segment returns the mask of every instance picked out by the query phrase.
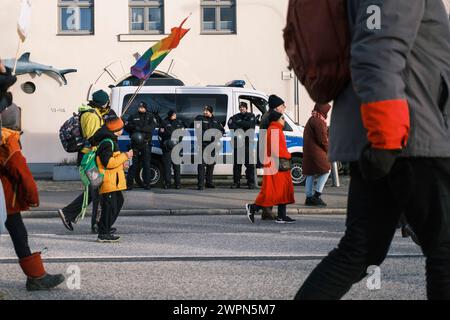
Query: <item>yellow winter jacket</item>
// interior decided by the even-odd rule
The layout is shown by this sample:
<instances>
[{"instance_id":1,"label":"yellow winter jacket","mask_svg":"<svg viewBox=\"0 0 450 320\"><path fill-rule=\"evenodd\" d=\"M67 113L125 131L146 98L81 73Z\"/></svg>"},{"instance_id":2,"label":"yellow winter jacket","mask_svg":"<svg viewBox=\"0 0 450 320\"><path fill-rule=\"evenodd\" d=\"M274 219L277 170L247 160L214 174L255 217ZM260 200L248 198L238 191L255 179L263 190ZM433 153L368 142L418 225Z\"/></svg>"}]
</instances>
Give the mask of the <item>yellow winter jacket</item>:
<instances>
[{"instance_id":1,"label":"yellow winter jacket","mask_svg":"<svg viewBox=\"0 0 450 320\"><path fill-rule=\"evenodd\" d=\"M102 184L100 188L100 194L108 193L118 191L126 190L127 188L126 179L123 165L128 159L127 155L124 153L118 152L114 152L107 165L106 170L102 163L99 156L97 156L97 164L100 172L104 172L104 179Z\"/></svg>"},{"instance_id":2,"label":"yellow winter jacket","mask_svg":"<svg viewBox=\"0 0 450 320\"><path fill-rule=\"evenodd\" d=\"M92 112L87 112L83 113L80 119L80 123L83 135L84 138L89 139L103 126L104 122L103 117L108 111L108 108L102 113L99 109L88 106L82 106L78 111L85 111L89 110ZM88 148L83 148L82 151L83 153L87 153L91 150Z\"/></svg>"}]
</instances>

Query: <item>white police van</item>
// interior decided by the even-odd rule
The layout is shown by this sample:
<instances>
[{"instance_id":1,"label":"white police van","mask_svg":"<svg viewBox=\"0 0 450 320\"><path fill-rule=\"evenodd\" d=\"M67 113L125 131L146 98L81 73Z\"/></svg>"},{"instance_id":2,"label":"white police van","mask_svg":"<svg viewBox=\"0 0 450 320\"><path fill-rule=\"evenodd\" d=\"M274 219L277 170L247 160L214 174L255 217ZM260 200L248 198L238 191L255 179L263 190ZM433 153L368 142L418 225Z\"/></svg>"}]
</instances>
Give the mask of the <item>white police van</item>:
<instances>
[{"instance_id":1,"label":"white police van","mask_svg":"<svg viewBox=\"0 0 450 320\"><path fill-rule=\"evenodd\" d=\"M246 102L249 107L248 111L254 113L258 120L268 107L268 97L266 93L250 89L244 88L245 82L241 81L233 81L224 86L186 87L180 80L161 76L161 78L150 78L142 87L126 112L122 115L123 110L137 89L138 83L132 78L128 78L112 88L111 103L112 109L126 121L129 116L137 112L138 104L142 101L146 102L152 112L157 113L164 120L169 110L176 110L177 118L183 122L190 136L194 137L194 118L202 113L205 105L213 106L215 118L221 122L227 132L222 139L223 145L223 155L228 155L232 152L231 139L227 123L229 118L239 112L239 102ZM296 125L288 115L285 115L286 123L284 130L286 137L288 149L293 157L293 167L291 171L294 184L301 184L304 180L302 173L303 139L303 127ZM153 141L151 165L151 185L162 185L162 164L161 157L162 153L158 138L156 129L153 135ZM216 164L214 175L232 175L232 164ZM181 164L181 176L192 176L197 174L197 166L193 164ZM126 131L119 139L119 148L125 152L129 146L129 135ZM257 125L256 134L260 130Z\"/></svg>"}]
</instances>

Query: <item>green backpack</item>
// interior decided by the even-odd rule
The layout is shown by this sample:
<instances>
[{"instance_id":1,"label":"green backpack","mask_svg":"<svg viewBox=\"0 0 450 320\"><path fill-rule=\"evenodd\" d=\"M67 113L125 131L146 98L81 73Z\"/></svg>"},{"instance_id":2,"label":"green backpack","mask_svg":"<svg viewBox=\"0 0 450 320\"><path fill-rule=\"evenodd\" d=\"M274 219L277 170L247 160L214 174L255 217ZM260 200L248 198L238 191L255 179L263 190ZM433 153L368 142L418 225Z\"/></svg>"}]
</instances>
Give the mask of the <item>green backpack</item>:
<instances>
[{"instance_id":1,"label":"green backpack","mask_svg":"<svg viewBox=\"0 0 450 320\"><path fill-rule=\"evenodd\" d=\"M100 188L100 187L103 182L103 180L106 169L101 173L98 167L96 160L96 150L92 150L83 156L79 169L80 177L82 182L84 186L84 190L83 199L82 209L79 216L78 215L77 222L79 218L83 219L85 215L86 210L88 203L89 188L96 189ZM112 149L114 149L114 143L110 138L102 140L99 144L99 147L103 142L107 142L111 143Z\"/></svg>"}]
</instances>

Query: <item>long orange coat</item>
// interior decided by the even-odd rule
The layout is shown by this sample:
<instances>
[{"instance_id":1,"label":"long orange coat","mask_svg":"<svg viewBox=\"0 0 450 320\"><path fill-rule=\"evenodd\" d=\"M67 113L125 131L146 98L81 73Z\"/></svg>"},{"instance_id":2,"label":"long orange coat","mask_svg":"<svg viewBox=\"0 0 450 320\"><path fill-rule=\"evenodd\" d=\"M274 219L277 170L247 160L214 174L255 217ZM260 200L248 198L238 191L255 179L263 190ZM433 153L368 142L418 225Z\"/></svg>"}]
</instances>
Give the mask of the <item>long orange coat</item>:
<instances>
[{"instance_id":1,"label":"long orange coat","mask_svg":"<svg viewBox=\"0 0 450 320\"><path fill-rule=\"evenodd\" d=\"M295 202L294 195L294 188L290 171L278 171L274 157L289 159L291 159L291 155L287 148L285 136L283 132L283 128L281 124L277 122L272 122L269 127L266 137L266 149L263 181L262 183L262 187L256 199L255 204L260 206L267 207L283 204L290 204ZM272 135L274 138L274 142L272 142Z\"/></svg>"},{"instance_id":2,"label":"long orange coat","mask_svg":"<svg viewBox=\"0 0 450 320\"><path fill-rule=\"evenodd\" d=\"M0 177L4 190L7 213L9 215L28 210L30 206L35 207L39 206L39 199L37 187L34 179L28 167L25 159L21 151L19 141L19 132L3 128L2 131L2 143L0 146Z\"/></svg>"}]
</instances>

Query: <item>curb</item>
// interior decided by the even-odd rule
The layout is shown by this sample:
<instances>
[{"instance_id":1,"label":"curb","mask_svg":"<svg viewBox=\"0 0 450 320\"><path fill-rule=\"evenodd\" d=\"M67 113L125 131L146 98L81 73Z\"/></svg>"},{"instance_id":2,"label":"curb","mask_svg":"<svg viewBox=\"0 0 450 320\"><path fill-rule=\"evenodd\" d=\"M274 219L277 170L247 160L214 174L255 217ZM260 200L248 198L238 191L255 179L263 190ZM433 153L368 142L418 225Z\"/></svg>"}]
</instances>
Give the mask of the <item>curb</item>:
<instances>
[{"instance_id":1,"label":"curb","mask_svg":"<svg viewBox=\"0 0 450 320\"><path fill-rule=\"evenodd\" d=\"M245 215L246 213L245 209L240 208L228 209L210 209L200 208L198 209L127 209L121 210L120 215L125 216L145 217L148 216L181 216L198 215L202 216L209 215ZM345 215L348 209L344 208L288 208L287 213L291 215ZM22 218L58 218L57 209L53 210L40 210L26 211L22 212ZM90 212L86 212L86 216L91 216Z\"/></svg>"}]
</instances>

